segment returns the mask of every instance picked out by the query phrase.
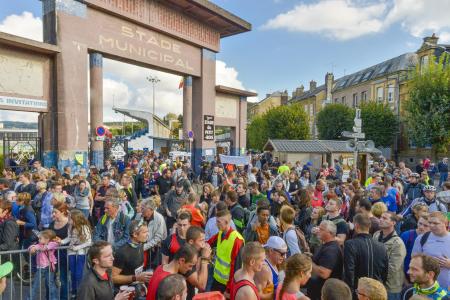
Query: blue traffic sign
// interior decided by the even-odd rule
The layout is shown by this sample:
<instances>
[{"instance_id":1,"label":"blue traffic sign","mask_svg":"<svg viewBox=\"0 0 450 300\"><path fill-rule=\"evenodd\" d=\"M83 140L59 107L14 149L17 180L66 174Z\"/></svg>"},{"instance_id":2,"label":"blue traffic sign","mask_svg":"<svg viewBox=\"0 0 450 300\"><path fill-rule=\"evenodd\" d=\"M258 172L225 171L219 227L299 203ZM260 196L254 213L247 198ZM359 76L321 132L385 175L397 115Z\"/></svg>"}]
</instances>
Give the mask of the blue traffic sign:
<instances>
[{"instance_id":1,"label":"blue traffic sign","mask_svg":"<svg viewBox=\"0 0 450 300\"><path fill-rule=\"evenodd\" d=\"M106 130L105 127L101 126L99 126L96 128L96 132L97 136L101 136L100 137L105 135L106 134Z\"/></svg>"}]
</instances>

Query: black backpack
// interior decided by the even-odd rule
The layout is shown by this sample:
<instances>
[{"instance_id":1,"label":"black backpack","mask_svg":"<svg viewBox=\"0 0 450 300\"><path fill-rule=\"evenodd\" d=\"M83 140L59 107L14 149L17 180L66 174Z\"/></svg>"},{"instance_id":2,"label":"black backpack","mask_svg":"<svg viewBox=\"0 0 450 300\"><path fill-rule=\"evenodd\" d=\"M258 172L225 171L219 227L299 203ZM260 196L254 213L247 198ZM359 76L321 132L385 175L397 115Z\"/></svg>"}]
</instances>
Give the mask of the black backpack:
<instances>
[{"instance_id":1,"label":"black backpack","mask_svg":"<svg viewBox=\"0 0 450 300\"><path fill-rule=\"evenodd\" d=\"M420 244L423 251L423 248L429 237L431 233L429 230L428 232L424 233L421 238L420 240Z\"/></svg>"}]
</instances>

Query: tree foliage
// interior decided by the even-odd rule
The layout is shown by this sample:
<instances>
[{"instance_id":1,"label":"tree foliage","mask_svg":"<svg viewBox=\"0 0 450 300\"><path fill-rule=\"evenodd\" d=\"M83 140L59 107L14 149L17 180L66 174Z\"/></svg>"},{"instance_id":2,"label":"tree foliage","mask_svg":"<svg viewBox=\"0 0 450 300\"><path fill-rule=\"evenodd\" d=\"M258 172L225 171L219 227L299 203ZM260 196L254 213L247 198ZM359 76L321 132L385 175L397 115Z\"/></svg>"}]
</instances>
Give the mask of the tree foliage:
<instances>
[{"instance_id":1,"label":"tree foliage","mask_svg":"<svg viewBox=\"0 0 450 300\"><path fill-rule=\"evenodd\" d=\"M116 125L108 127L113 136L130 135L135 132L143 129L147 127L143 122L131 122L119 123L119 121Z\"/></svg>"},{"instance_id":2,"label":"tree foliage","mask_svg":"<svg viewBox=\"0 0 450 300\"><path fill-rule=\"evenodd\" d=\"M355 113L353 109L349 107L342 104L329 104L324 107L317 115L317 127L319 134L319 139L323 139L330 140L340 139L341 133L344 131L354 131L352 130L354 123L354 117Z\"/></svg>"},{"instance_id":3,"label":"tree foliage","mask_svg":"<svg viewBox=\"0 0 450 300\"><path fill-rule=\"evenodd\" d=\"M268 138L267 129L267 124L266 119L262 116L258 116L253 118L252 122L247 126L247 148L251 149L260 150L262 149Z\"/></svg>"},{"instance_id":4,"label":"tree foliage","mask_svg":"<svg viewBox=\"0 0 450 300\"><path fill-rule=\"evenodd\" d=\"M443 54L438 61L433 57L429 61L427 66L418 67L412 72L411 87L409 94L409 100L405 103L406 123L407 121L410 136L418 146L422 147L428 144L432 144L436 151L441 151L450 145L450 62L449 55Z\"/></svg>"},{"instance_id":5,"label":"tree foliage","mask_svg":"<svg viewBox=\"0 0 450 300\"><path fill-rule=\"evenodd\" d=\"M288 106L285 105L274 108L268 111L265 116L267 123L267 127L269 138L274 139L285 139L300 140L309 138L309 120L308 116L300 104L293 104Z\"/></svg>"},{"instance_id":6,"label":"tree foliage","mask_svg":"<svg viewBox=\"0 0 450 300\"><path fill-rule=\"evenodd\" d=\"M300 139L300 140L309 138L309 119L307 115L300 104L278 106L269 110L264 115L255 117L247 128L247 144L248 148L261 150L268 139L289 139L293 140Z\"/></svg>"},{"instance_id":7,"label":"tree foliage","mask_svg":"<svg viewBox=\"0 0 450 300\"><path fill-rule=\"evenodd\" d=\"M163 122L167 125L169 125L169 121L172 120L177 120L179 116L178 117L175 113L169 112L163 117Z\"/></svg>"},{"instance_id":8,"label":"tree foliage","mask_svg":"<svg viewBox=\"0 0 450 300\"><path fill-rule=\"evenodd\" d=\"M395 136L398 131L398 118L390 108L388 104L375 102L376 101L370 101L360 105L362 124L362 132L364 132L367 140L373 140L376 146L380 146L387 147L392 145Z\"/></svg>"}]
</instances>

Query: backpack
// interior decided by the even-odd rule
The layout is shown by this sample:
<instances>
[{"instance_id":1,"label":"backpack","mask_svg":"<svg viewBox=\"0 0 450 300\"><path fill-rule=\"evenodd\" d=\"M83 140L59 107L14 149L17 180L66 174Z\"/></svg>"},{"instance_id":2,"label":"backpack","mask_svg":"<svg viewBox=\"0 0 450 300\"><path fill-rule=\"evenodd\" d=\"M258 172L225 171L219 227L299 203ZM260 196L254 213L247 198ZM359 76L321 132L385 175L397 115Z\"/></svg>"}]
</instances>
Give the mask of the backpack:
<instances>
[{"instance_id":1,"label":"backpack","mask_svg":"<svg viewBox=\"0 0 450 300\"><path fill-rule=\"evenodd\" d=\"M290 227L286 232L285 237L290 230L295 230L296 235L299 248L302 252L303 253L309 253L310 251L310 249L303 232L299 227L294 227L296 228Z\"/></svg>"},{"instance_id":2,"label":"backpack","mask_svg":"<svg viewBox=\"0 0 450 300\"><path fill-rule=\"evenodd\" d=\"M441 208L441 204L445 206L445 204L444 204L439 200L436 198L435 197L435 201L438 211L440 212L444 212L446 211L442 211Z\"/></svg>"},{"instance_id":3,"label":"backpack","mask_svg":"<svg viewBox=\"0 0 450 300\"><path fill-rule=\"evenodd\" d=\"M420 240L420 244L423 251L423 248L429 237L431 233L429 230L428 232L424 233L421 238Z\"/></svg>"},{"instance_id":4,"label":"backpack","mask_svg":"<svg viewBox=\"0 0 450 300\"><path fill-rule=\"evenodd\" d=\"M244 210L244 228L246 228L250 220L249 221L251 212L248 208L243 208Z\"/></svg>"},{"instance_id":5,"label":"backpack","mask_svg":"<svg viewBox=\"0 0 450 300\"><path fill-rule=\"evenodd\" d=\"M248 220L246 209L244 209L239 203L237 204L231 208L230 213L231 213L233 222L234 222L239 233L242 233L243 231L246 227L246 220ZM240 208L244 213L243 218L244 219L237 219L233 218L233 213Z\"/></svg>"}]
</instances>

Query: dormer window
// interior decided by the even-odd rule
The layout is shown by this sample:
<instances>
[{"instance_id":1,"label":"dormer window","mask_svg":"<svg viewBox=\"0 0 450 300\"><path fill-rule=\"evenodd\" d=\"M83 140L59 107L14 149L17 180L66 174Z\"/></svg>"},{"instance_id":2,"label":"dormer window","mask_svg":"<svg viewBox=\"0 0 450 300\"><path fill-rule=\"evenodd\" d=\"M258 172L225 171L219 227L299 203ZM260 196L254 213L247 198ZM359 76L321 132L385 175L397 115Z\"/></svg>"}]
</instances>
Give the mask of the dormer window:
<instances>
[{"instance_id":1,"label":"dormer window","mask_svg":"<svg viewBox=\"0 0 450 300\"><path fill-rule=\"evenodd\" d=\"M428 68L429 60L429 56L427 55L420 57L420 67L421 71L426 70Z\"/></svg>"}]
</instances>

